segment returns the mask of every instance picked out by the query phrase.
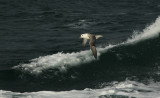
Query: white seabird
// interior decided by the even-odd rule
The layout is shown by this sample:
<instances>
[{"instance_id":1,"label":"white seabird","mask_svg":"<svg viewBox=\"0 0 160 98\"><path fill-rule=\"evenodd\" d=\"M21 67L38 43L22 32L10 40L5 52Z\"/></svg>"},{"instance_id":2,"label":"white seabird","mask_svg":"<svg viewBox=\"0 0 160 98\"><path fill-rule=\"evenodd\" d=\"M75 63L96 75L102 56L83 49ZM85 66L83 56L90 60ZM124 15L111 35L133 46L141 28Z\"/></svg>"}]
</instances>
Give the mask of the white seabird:
<instances>
[{"instance_id":1,"label":"white seabird","mask_svg":"<svg viewBox=\"0 0 160 98\"><path fill-rule=\"evenodd\" d=\"M97 53L95 43L96 45L96 39L101 38L99 37L104 37L101 35L97 35L86 33L85 34L81 34L81 37L79 38L83 38L83 40L82 45L85 46L87 42L87 40L90 40L89 45L90 43L90 48L92 51L93 55L95 58L96 60L97 58Z\"/></svg>"}]
</instances>

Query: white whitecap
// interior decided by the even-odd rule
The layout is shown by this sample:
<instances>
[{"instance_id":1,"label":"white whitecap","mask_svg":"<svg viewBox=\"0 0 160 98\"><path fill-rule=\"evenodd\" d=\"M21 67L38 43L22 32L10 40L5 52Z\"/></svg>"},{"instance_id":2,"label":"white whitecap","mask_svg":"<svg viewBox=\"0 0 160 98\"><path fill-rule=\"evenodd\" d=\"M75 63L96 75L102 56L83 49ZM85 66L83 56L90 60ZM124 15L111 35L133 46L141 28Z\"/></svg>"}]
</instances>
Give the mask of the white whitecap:
<instances>
[{"instance_id":1,"label":"white whitecap","mask_svg":"<svg viewBox=\"0 0 160 98\"><path fill-rule=\"evenodd\" d=\"M32 59L30 63L26 64L20 64L17 66L12 67L15 69L19 69L25 71L36 74L40 73L44 70L51 68L56 68L63 72L66 71L67 71L67 69L73 66L77 66L83 64L94 61L95 60L90 50L85 50L87 51L75 52L69 53L65 53L59 52L55 54L44 56L42 56L38 58ZM126 41L115 45L111 45L107 46L104 48L97 48L98 54L98 58L103 52L104 54L107 50L116 46L122 45L131 44L147 39L155 37L158 37L160 33L160 17L158 17L154 23L149 26L145 27L147 28L142 31L144 32L137 32L133 34L131 38L130 38Z\"/></svg>"},{"instance_id":2,"label":"white whitecap","mask_svg":"<svg viewBox=\"0 0 160 98\"><path fill-rule=\"evenodd\" d=\"M125 81L114 84L114 82L113 81L113 86L106 86L105 88L99 89L93 89L87 88L83 90L79 90L61 91L58 92L54 91L46 91L30 92L26 92L22 93L9 91L0 90L0 98L106 98L102 96L108 96L107 98L113 98L110 96L115 95L113 96L118 96L121 98L120 96L124 96L128 98L128 97L130 98L134 97L139 98L159 98L160 94L160 83L156 83L152 82L150 84L146 85L145 84L133 81L125 80Z\"/></svg>"}]
</instances>

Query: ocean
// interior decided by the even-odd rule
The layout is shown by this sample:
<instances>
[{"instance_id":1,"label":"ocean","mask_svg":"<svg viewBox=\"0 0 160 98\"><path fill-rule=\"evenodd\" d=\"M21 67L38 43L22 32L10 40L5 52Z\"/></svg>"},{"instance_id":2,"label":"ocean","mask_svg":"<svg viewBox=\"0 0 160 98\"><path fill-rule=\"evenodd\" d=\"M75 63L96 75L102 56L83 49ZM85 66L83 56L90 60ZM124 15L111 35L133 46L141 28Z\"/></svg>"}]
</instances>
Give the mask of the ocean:
<instances>
[{"instance_id":1,"label":"ocean","mask_svg":"<svg viewBox=\"0 0 160 98\"><path fill-rule=\"evenodd\" d=\"M0 0L0 98L160 98L160 0ZM89 33L97 35L103 35L103 37L96 40L96 45L98 57L98 60L95 59L91 51L88 42L85 48L82 45L82 40L79 35Z\"/></svg>"}]
</instances>

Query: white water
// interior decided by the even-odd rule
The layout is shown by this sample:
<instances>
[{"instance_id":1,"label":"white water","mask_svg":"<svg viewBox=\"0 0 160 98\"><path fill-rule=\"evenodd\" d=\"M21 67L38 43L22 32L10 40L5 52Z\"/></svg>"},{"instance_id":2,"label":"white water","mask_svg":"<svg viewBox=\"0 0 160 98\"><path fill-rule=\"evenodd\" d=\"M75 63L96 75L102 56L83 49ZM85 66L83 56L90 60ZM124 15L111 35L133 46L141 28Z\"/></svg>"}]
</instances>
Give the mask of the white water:
<instances>
[{"instance_id":1,"label":"white water","mask_svg":"<svg viewBox=\"0 0 160 98\"><path fill-rule=\"evenodd\" d=\"M90 50L85 50L87 51L76 52L68 53L64 53L60 52L56 54L44 56L38 58L32 59L30 63L26 64L21 64L12 68L17 69L18 69L29 72L35 74L41 73L44 70L51 68L56 68L63 72L63 71L67 71L68 68L74 66L75 66L86 63L91 62L94 60L95 60ZM99 56L103 53L104 53L109 49L116 46L120 45L131 44L147 39L159 36L160 30L160 17L158 17L154 23L144 29L143 32L134 32L134 33L131 38L124 42L119 44L106 46L105 48L97 48L98 52L98 56Z\"/></svg>"},{"instance_id":2,"label":"white water","mask_svg":"<svg viewBox=\"0 0 160 98\"><path fill-rule=\"evenodd\" d=\"M153 38L159 36L160 32L160 16L159 16L154 23L148 26L148 27L143 30L143 32L134 32L132 36L133 37L129 39L128 38L127 43L133 43L137 42L151 38Z\"/></svg>"},{"instance_id":3,"label":"white water","mask_svg":"<svg viewBox=\"0 0 160 98\"><path fill-rule=\"evenodd\" d=\"M0 98L114 98L110 96L113 95L119 96L115 98L123 98L119 95L124 96L128 96L128 98L134 97L141 98L160 98L160 83L156 83L150 82L152 83L148 85L144 85L144 84L132 81L127 80L123 82L114 82L110 84L113 86L106 86L105 88L99 89L91 89L87 88L83 90L79 90L63 91L58 92L52 91L48 91L30 92L20 93L16 92L6 91L1 90L0 93ZM108 97L103 97L103 96L107 96Z\"/></svg>"}]
</instances>

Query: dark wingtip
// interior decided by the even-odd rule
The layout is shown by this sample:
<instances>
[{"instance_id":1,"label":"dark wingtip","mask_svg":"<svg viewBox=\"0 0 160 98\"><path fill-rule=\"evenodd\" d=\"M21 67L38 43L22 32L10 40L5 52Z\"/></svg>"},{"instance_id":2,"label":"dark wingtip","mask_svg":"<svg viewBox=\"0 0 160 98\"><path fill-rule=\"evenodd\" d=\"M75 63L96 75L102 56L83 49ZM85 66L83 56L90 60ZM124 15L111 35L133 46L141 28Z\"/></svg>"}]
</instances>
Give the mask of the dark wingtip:
<instances>
[{"instance_id":1,"label":"dark wingtip","mask_svg":"<svg viewBox=\"0 0 160 98\"><path fill-rule=\"evenodd\" d=\"M93 55L96 60L97 60L97 57L94 53Z\"/></svg>"}]
</instances>

